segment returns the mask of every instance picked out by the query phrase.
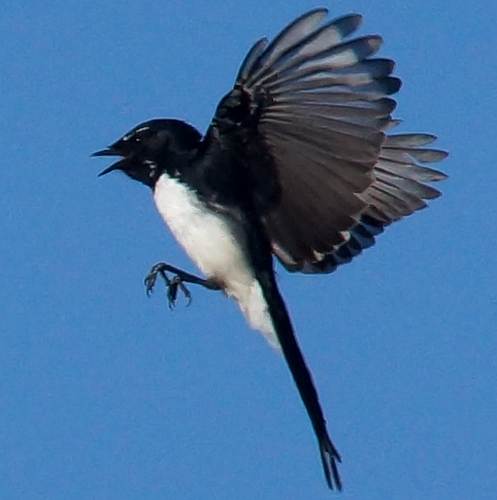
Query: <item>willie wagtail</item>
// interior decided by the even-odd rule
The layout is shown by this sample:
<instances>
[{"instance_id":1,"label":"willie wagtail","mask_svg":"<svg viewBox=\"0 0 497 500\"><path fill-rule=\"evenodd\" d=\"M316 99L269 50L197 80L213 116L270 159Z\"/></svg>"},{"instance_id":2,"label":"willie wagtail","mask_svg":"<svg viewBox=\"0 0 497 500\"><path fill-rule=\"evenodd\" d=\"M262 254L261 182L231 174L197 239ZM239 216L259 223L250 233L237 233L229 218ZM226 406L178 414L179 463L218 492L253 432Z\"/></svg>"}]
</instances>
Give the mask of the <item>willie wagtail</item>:
<instances>
[{"instance_id":1,"label":"willie wagtail","mask_svg":"<svg viewBox=\"0 0 497 500\"><path fill-rule=\"evenodd\" d=\"M273 254L289 272L330 273L368 248L387 225L426 206L425 200L437 197L441 193L425 183L444 179L446 175L423 165L445 159L446 152L425 147L436 139L430 134L389 134L398 121L390 117L397 103L390 96L398 91L402 82L391 74L395 64L389 59L373 57L382 44L381 36L350 37L362 20L356 13L327 21L327 9L319 8L300 16L269 42L264 38L255 43L243 61L232 90L222 98L204 136L192 126L176 119L154 119L140 124L96 156L117 156L121 158L99 175L118 170L151 188L157 209L171 231L206 278L200 278L163 262L154 266L145 281L149 293L160 275L166 282L171 306L180 290L189 298L185 282L223 291L237 302L251 326L264 334L283 353L311 421L318 443L328 487L342 489L337 465L341 458L330 438L313 380L300 350L285 303L275 280Z\"/></svg>"}]
</instances>

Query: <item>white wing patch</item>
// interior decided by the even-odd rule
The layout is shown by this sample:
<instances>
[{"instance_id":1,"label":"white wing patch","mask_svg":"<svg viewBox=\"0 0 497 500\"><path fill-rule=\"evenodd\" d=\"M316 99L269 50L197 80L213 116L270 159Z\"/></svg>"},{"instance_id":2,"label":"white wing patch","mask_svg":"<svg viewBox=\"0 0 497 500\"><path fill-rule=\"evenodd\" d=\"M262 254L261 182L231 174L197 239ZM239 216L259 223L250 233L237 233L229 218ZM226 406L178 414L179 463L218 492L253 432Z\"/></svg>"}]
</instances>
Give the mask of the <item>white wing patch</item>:
<instances>
[{"instance_id":1,"label":"white wing patch","mask_svg":"<svg viewBox=\"0 0 497 500\"><path fill-rule=\"evenodd\" d=\"M278 342L261 289L250 267L245 246L245 234L237 224L226 216L208 208L197 198L196 193L178 180L163 174L158 180L155 187L154 198L158 211L175 237L192 260L205 275L219 283L228 295L236 300L249 323L255 329L261 331L273 346L280 347Z\"/></svg>"}]
</instances>

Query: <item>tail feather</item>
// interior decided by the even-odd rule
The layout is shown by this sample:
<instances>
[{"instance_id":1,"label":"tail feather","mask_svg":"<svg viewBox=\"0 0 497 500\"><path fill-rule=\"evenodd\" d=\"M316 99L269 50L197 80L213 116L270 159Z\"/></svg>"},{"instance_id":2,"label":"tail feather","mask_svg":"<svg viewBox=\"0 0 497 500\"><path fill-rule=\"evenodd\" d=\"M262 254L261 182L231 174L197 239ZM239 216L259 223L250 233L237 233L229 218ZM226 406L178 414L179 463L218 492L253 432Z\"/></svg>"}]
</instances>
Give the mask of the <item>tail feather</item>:
<instances>
[{"instance_id":1,"label":"tail feather","mask_svg":"<svg viewBox=\"0 0 497 500\"><path fill-rule=\"evenodd\" d=\"M313 380L297 341L286 306L276 284L273 270L258 273L257 279L260 285L279 344L312 424L319 446L322 463L326 480L330 489L342 490L342 484L337 463L341 461L340 455L331 441L327 430L326 423Z\"/></svg>"},{"instance_id":2,"label":"tail feather","mask_svg":"<svg viewBox=\"0 0 497 500\"><path fill-rule=\"evenodd\" d=\"M341 457L331 441L328 435L327 435L319 439L320 452L325 476L328 485L331 490L335 488L340 491L342 490L342 484L338 469L337 462L341 464Z\"/></svg>"}]
</instances>

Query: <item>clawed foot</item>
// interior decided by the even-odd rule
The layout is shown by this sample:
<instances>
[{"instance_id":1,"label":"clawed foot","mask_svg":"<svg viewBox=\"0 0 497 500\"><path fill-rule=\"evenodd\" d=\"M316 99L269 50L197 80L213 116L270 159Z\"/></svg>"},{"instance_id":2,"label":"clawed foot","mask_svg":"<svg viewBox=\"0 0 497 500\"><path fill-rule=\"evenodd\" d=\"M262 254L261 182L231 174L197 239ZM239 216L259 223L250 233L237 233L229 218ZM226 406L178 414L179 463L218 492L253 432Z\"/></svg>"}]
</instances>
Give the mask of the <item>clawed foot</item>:
<instances>
[{"instance_id":1,"label":"clawed foot","mask_svg":"<svg viewBox=\"0 0 497 500\"><path fill-rule=\"evenodd\" d=\"M175 307L178 294L178 290L183 293L187 301L187 306L190 305L192 299L191 294L185 285L181 276L177 273L172 279L167 275L165 265L160 263L153 266L148 275L146 276L144 281L146 289L147 296L151 295L155 286L158 276L161 276L166 285L167 291L168 306L171 310Z\"/></svg>"},{"instance_id":2,"label":"clawed foot","mask_svg":"<svg viewBox=\"0 0 497 500\"><path fill-rule=\"evenodd\" d=\"M190 306L192 299L191 294L185 285L180 277L176 275L170 282L168 286L167 295L169 308L171 309L175 306L177 297L178 290L180 290L184 295L188 304L185 305Z\"/></svg>"},{"instance_id":3,"label":"clawed foot","mask_svg":"<svg viewBox=\"0 0 497 500\"><path fill-rule=\"evenodd\" d=\"M212 290L220 290L220 287L212 281L203 279L164 263L159 263L154 265L144 280L147 296L150 296L155 286L158 276L161 276L166 285L167 291L167 296L169 308L172 309L176 304L177 296L179 290L183 293L187 301L187 305L190 305L192 299L191 294L184 283L196 284ZM169 277L166 272L173 274L173 278Z\"/></svg>"}]
</instances>

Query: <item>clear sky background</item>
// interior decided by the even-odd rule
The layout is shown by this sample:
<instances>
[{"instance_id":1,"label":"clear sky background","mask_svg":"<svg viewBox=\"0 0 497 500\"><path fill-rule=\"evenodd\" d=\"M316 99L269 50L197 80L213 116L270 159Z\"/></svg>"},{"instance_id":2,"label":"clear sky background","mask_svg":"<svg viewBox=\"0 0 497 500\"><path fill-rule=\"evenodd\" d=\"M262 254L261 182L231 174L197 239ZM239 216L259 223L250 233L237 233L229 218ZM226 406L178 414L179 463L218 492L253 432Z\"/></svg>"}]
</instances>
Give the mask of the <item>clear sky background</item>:
<instances>
[{"instance_id":1,"label":"clear sky background","mask_svg":"<svg viewBox=\"0 0 497 500\"><path fill-rule=\"evenodd\" d=\"M194 270L155 212L148 189L116 174L98 180L96 174L109 163L88 157L140 122L153 117L180 117L205 131L219 98L230 88L238 66L252 42L262 35L272 35L299 14L320 4L306 0L238 1L2 1L0 17L0 142L1 148L0 195L0 499L44 499L326 499L334 495L326 489L314 436L283 359L268 347L260 335L249 330L235 305L221 295L194 288L193 305L168 311L162 287L148 300L141 282L150 266L161 259ZM398 61L397 72L404 82L396 115L405 119L401 131L435 132L451 155L441 166L451 178L440 186L445 194L424 211L390 228L366 254L330 276L298 276L279 271L279 280L320 393L332 435L342 455L343 499L407 499L460 500L497 499L497 201L496 131L497 127L497 4L493 1L353 1L328 2L334 16L356 11L366 16L361 33L381 33L386 41L381 53Z\"/></svg>"}]
</instances>

